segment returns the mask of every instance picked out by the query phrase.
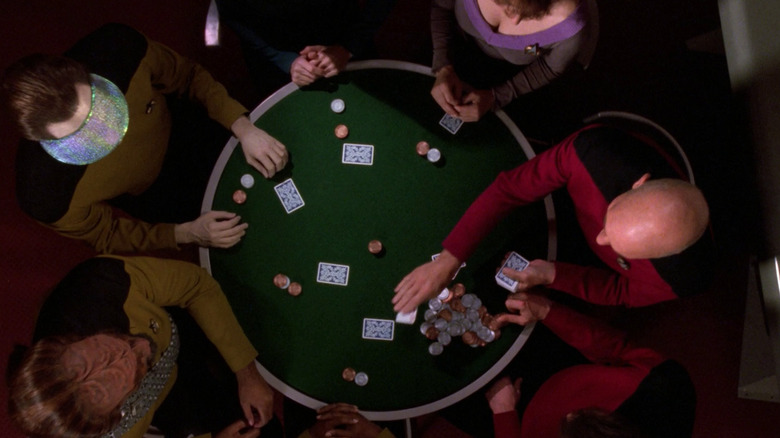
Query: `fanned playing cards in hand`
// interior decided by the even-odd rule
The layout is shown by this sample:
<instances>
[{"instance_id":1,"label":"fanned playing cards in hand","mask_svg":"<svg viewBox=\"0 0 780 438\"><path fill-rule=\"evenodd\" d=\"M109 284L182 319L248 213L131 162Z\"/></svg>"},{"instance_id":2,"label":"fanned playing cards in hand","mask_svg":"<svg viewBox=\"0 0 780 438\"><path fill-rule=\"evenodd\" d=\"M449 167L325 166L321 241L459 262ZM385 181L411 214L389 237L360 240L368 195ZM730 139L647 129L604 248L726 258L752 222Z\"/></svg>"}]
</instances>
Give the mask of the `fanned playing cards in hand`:
<instances>
[{"instance_id":1,"label":"fanned playing cards in hand","mask_svg":"<svg viewBox=\"0 0 780 438\"><path fill-rule=\"evenodd\" d=\"M516 271L522 271L529 265L528 261L517 253L512 251L499 269L495 277L497 284L513 293L516 292L518 282L515 280L510 278L503 274L503 268L509 268Z\"/></svg>"}]
</instances>

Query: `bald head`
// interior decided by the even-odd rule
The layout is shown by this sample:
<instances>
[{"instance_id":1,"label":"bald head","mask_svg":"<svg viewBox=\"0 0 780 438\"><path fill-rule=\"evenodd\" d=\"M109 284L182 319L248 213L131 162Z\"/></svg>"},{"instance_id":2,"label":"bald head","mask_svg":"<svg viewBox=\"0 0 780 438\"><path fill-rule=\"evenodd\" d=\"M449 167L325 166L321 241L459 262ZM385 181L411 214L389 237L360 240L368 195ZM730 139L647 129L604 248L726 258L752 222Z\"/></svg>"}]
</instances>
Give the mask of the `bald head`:
<instances>
[{"instance_id":1,"label":"bald head","mask_svg":"<svg viewBox=\"0 0 780 438\"><path fill-rule=\"evenodd\" d=\"M647 180L647 175L635 183L633 188L617 197L609 204L604 221L604 228L597 237L596 242L601 245L609 245L619 254L628 259L659 258L679 253L697 241L705 231L709 222L709 212L707 204L701 191L691 184L681 180L671 179Z\"/></svg>"}]
</instances>

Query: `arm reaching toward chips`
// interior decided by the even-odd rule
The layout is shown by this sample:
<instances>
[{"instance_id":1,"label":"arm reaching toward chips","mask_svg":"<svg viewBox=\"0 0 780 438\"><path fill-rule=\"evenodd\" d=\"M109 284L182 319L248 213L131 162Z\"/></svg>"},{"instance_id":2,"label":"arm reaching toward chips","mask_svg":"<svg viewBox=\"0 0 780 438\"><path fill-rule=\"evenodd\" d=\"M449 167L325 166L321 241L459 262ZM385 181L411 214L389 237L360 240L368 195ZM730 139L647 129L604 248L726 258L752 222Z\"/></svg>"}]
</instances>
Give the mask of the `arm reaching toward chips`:
<instances>
[{"instance_id":1,"label":"arm reaching toward chips","mask_svg":"<svg viewBox=\"0 0 780 438\"><path fill-rule=\"evenodd\" d=\"M395 289L395 295L392 300L396 312L411 312L424 301L437 295L455 275L462 262L445 248L436 260L425 264L418 267L402 279Z\"/></svg>"},{"instance_id":2,"label":"arm reaching toward chips","mask_svg":"<svg viewBox=\"0 0 780 438\"><path fill-rule=\"evenodd\" d=\"M276 173L284 168L288 161L288 153L286 147L280 142L266 132L255 126L246 116L242 116L232 124L231 129L240 142L248 164L249 164L259 171L266 178L270 178Z\"/></svg>"},{"instance_id":3,"label":"arm reaching toward chips","mask_svg":"<svg viewBox=\"0 0 780 438\"><path fill-rule=\"evenodd\" d=\"M241 217L233 213L222 211L210 211L205 213L193 221L175 225L174 232L177 244L182 244L195 243L201 246L210 247L228 248L239 242L241 238L245 235L248 224L244 223L240 223Z\"/></svg>"}]
</instances>

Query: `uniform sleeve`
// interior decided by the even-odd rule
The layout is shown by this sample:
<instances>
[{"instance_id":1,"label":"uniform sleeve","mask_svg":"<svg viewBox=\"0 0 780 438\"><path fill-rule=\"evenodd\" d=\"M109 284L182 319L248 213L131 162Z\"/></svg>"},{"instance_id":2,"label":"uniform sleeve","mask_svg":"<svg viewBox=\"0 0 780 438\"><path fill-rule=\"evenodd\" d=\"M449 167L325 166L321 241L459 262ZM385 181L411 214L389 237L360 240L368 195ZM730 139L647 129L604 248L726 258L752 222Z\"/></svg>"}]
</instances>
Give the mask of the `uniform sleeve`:
<instances>
[{"instance_id":1,"label":"uniform sleeve","mask_svg":"<svg viewBox=\"0 0 780 438\"><path fill-rule=\"evenodd\" d=\"M128 253L149 251L159 249L178 249L174 232L174 224L161 223L157 224L152 224L132 218L116 211L108 204L102 202L83 207L71 207L63 217L51 224L43 224L65 236L84 241L94 247L98 253Z\"/></svg>"},{"instance_id":2,"label":"uniform sleeve","mask_svg":"<svg viewBox=\"0 0 780 438\"><path fill-rule=\"evenodd\" d=\"M210 73L197 63L181 55L164 45L150 40L145 61L151 70L151 80L154 86L159 87L160 91L165 94L175 93L180 96L186 96L192 101L200 103L207 110L208 116L229 130L233 122L248 111L245 107L229 96L225 87L214 79Z\"/></svg>"},{"instance_id":3,"label":"uniform sleeve","mask_svg":"<svg viewBox=\"0 0 780 438\"><path fill-rule=\"evenodd\" d=\"M140 257L125 259L126 270L131 277L131 293L139 293L149 301L158 306L176 306L186 309L192 316L234 372L246 367L258 354L242 330L219 284L202 268L190 263L175 260Z\"/></svg>"},{"instance_id":4,"label":"uniform sleeve","mask_svg":"<svg viewBox=\"0 0 780 438\"><path fill-rule=\"evenodd\" d=\"M500 174L496 179L470 206L443 243L443 247L462 261L467 260L493 228L515 208L541 199L557 189L566 185L571 173L571 161L577 159L572 144L574 136L571 136L562 143L514 169Z\"/></svg>"},{"instance_id":5,"label":"uniform sleeve","mask_svg":"<svg viewBox=\"0 0 780 438\"><path fill-rule=\"evenodd\" d=\"M597 364L615 366L632 366L649 370L664 361L663 357L652 349L636 347L628 342L626 333L608 325L604 322L577 312L565 306L556 303L551 308L545 319L540 321L562 340L578 350L588 359Z\"/></svg>"},{"instance_id":6,"label":"uniform sleeve","mask_svg":"<svg viewBox=\"0 0 780 438\"><path fill-rule=\"evenodd\" d=\"M433 48L433 52L432 71L435 73L444 66L452 64L449 52L454 30L456 23L454 13L454 0L433 0L431 4L431 32Z\"/></svg>"},{"instance_id":7,"label":"uniform sleeve","mask_svg":"<svg viewBox=\"0 0 780 438\"><path fill-rule=\"evenodd\" d=\"M592 267L587 267L561 262L555 262L555 280L547 287L564 292L591 303L602 305L619 305L627 307L640 307L678 298L671 286L665 283L652 283L630 278L611 270Z\"/></svg>"},{"instance_id":8,"label":"uniform sleeve","mask_svg":"<svg viewBox=\"0 0 780 438\"><path fill-rule=\"evenodd\" d=\"M565 40L555 43L548 47L548 51L540 56L535 61L524 68L513 77L493 89L496 97L496 106L502 107L508 104L513 100L518 97L540 88L562 75L575 63L583 42L582 31Z\"/></svg>"},{"instance_id":9,"label":"uniform sleeve","mask_svg":"<svg viewBox=\"0 0 780 438\"><path fill-rule=\"evenodd\" d=\"M521 423L517 412L515 410L493 415L494 435L495 438L517 438L521 436Z\"/></svg>"}]
</instances>

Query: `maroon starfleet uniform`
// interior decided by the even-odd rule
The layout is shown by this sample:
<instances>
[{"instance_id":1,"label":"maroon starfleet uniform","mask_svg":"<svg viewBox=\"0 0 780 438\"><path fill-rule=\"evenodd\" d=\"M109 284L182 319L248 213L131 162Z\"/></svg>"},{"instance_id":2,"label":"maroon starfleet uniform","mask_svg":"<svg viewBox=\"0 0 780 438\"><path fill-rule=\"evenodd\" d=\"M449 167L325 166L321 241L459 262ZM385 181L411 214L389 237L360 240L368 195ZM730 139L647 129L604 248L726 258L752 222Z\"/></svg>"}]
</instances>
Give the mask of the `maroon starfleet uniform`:
<instances>
[{"instance_id":1,"label":"maroon starfleet uniform","mask_svg":"<svg viewBox=\"0 0 780 438\"><path fill-rule=\"evenodd\" d=\"M630 189L643 174L650 173L651 179L666 178L686 178L683 172L649 139L612 127L593 125L574 133L559 144L513 170L504 172L477 198L444 241L442 246L461 260L467 260L481 241L512 209L539 200L559 188L566 188L574 204L579 224L591 249L610 269L587 267L555 261L555 281L547 287L565 292L590 302L603 305L644 306L701 292L708 287L712 274L714 256L711 236L708 232L696 243L679 254L661 258L624 260L608 246L599 246L595 238L602 229L607 207L614 198Z\"/></svg>"}]
</instances>

